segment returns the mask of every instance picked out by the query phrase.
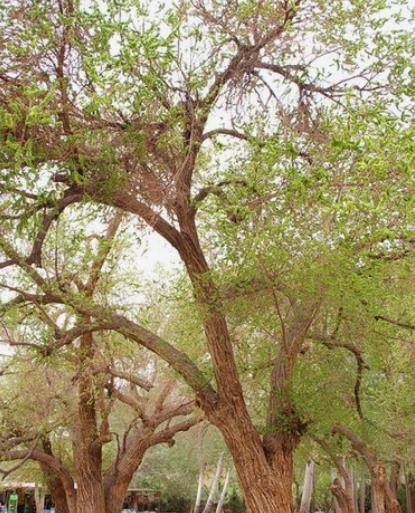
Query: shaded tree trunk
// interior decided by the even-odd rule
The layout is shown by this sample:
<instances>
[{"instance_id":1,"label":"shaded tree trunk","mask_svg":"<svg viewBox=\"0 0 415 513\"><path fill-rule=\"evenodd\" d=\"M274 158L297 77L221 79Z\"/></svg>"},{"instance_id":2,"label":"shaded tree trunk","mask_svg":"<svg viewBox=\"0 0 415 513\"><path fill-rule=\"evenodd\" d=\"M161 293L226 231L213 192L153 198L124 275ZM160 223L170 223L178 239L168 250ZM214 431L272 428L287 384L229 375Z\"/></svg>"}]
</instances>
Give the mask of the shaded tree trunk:
<instances>
[{"instance_id":1,"label":"shaded tree trunk","mask_svg":"<svg viewBox=\"0 0 415 513\"><path fill-rule=\"evenodd\" d=\"M362 463L361 468L361 472L359 490L359 513L365 513L366 493L366 476L364 466Z\"/></svg>"},{"instance_id":2,"label":"shaded tree trunk","mask_svg":"<svg viewBox=\"0 0 415 513\"><path fill-rule=\"evenodd\" d=\"M414 513L415 510L414 505L414 501L413 490L411 480L411 474L407 472L407 470L405 467L405 485L406 505L406 509L407 513Z\"/></svg>"},{"instance_id":3,"label":"shaded tree trunk","mask_svg":"<svg viewBox=\"0 0 415 513\"><path fill-rule=\"evenodd\" d=\"M56 473L52 472L50 468L45 463L40 463L41 468L49 491L55 505L55 513L76 513L76 493L75 489L67 491L62 481ZM53 456L52 446L48 438L43 438L42 443L43 449L46 454ZM43 513L43 507L41 511Z\"/></svg>"}]
</instances>

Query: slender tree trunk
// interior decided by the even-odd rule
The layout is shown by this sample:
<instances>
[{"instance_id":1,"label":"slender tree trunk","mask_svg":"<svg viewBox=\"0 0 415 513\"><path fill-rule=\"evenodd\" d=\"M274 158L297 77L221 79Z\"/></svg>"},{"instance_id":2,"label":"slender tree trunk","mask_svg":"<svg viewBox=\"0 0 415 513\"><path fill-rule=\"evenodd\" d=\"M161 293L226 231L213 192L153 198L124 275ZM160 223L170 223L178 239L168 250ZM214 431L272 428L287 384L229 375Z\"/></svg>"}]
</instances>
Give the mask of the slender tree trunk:
<instances>
[{"instance_id":1,"label":"slender tree trunk","mask_svg":"<svg viewBox=\"0 0 415 513\"><path fill-rule=\"evenodd\" d=\"M197 492L194 506L193 511L193 513L199 513L201 502L202 497L203 487L205 468L205 464L202 464L199 474Z\"/></svg>"},{"instance_id":2,"label":"slender tree trunk","mask_svg":"<svg viewBox=\"0 0 415 513\"><path fill-rule=\"evenodd\" d=\"M226 473L225 479L220 497L219 501L217 505L216 512L214 513L221 513L226 496L227 489L229 484L230 476L230 469L228 469Z\"/></svg>"},{"instance_id":3,"label":"slender tree trunk","mask_svg":"<svg viewBox=\"0 0 415 513\"><path fill-rule=\"evenodd\" d=\"M364 465L362 463L361 468L360 484L359 489L359 513L365 513L366 493L366 477Z\"/></svg>"},{"instance_id":4,"label":"slender tree trunk","mask_svg":"<svg viewBox=\"0 0 415 513\"><path fill-rule=\"evenodd\" d=\"M349 472L351 484L354 509L356 513L358 513L359 509L358 498L358 489L357 485L356 474L354 468L350 464L349 468Z\"/></svg>"},{"instance_id":5,"label":"slender tree trunk","mask_svg":"<svg viewBox=\"0 0 415 513\"><path fill-rule=\"evenodd\" d=\"M208 513L212 510L214 501L217 494L218 485L222 473L223 463L223 454L220 455L216 469L215 475L212 482L209 495L207 501L203 510L203 513Z\"/></svg>"},{"instance_id":6,"label":"slender tree trunk","mask_svg":"<svg viewBox=\"0 0 415 513\"><path fill-rule=\"evenodd\" d=\"M411 483L411 475L408 473L406 467L405 469L405 483L406 505L406 509L407 513L414 513L414 506L413 491Z\"/></svg>"},{"instance_id":7,"label":"slender tree trunk","mask_svg":"<svg viewBox=\"0 0 415 513\"><path fill-rule=\"evenodd\" d=\"M306 463L304 478L303 490L300 508L298 513L310 513L310 509L313 491L314 483L315 464L313 460Z\"/></svg>"},{"instance_id":8,"label":"slender tree trunk","mask_svg":"<svg viewBox=\"0 0 415 513\"><path fill-rule=\"evenodd\" d=\"M393 490L388 482L386 482L385 485L385 500L387 511L390 513L401 513L401 508L399 502L397 498L397 482L396 485L395 490Z\"/></svg>"},{"instance_id":9,"label":"slender tree trunk","mask_svg":"<svg viewBox=\"0 0 415 513\"><path fill-rule=\"evenodd\" d=\"M393 494L396 496L399 483L400 471L400 465L398 462L394 462L392 465L389 483L390 488Z\"/></svg>"}]
</instances>

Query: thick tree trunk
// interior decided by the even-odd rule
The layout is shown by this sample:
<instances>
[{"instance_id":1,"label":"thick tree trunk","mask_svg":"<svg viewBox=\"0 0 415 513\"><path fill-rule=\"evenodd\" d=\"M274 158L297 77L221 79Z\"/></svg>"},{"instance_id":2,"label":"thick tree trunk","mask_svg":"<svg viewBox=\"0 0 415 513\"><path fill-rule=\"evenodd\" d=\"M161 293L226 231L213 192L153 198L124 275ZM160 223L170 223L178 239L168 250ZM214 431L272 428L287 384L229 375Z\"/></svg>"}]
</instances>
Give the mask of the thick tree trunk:
<instances>
[{"instance_id":1,"label":"thick tree trunk","mask_svg":"<svg viewBox=\"0 0 415 513\"><path fill-rule=\"evenodd\" d=\"M236 470L243 490L248 513L293 513L292 496L293 468L292 461L292 450L290 446L281 444L278 448L274 448L271 464L267 459L260 439L256 440L257 432L252 433L250 438L246 433L238 434L237 428L231 429L228 425L222 427L226 442L231 452Z\"/></svg>"},{"instance_id":2,"label":"thick tree trunk","mask_svg":"<svg viewBox=\"0 0 415 513\"><path fill-rule=\"evenodd\" d=\"M357 513L355 506L355 501L353 495L353 486L350 477L344 478L342 483L338 478L334 478L331 488L332 493L335 498L336 510L337 512L346 513Z\"/></svg>"},{"instance_id":3,"label":"thick tree trunk","mask_svg":"<svg viewBox=\"0 0 415 513\"><path fill-rule=\"evenodd\" d=\"M193 285L195 299L204 312L204 329L217 385L217 398L214 402L199 393L198 401L209 419L222 433L233 458L235 467L244 493L246 505L249 513L292 513L293 452L303 427L293 407L291 389L292 373L296 356L301 347L315 308L313 304L294 316L294 321L287 330L283 352L277 356L271 378L269 419L267 423L269 430L263 442L253 423L246 406L234 356L232 344L225 316L223 314L220 299L221 294L210 276L210 270L199 243L197 231L194 220L187 209L177 211L181 233L183 237L179 251ZM284 389L282 396L278 393L278 389Z\"/></svg>"},{"instance_id":4,"label":"thick tree trunk","mask_svg":"<svg viewBox=\"0 0 415 513\"><path fill-rule=\"evenodd\" d=\"M73 454L77 477L77 513L105 513L104 491L102 475L102 445L98 431L95 397L95 389L91 370L94 351L92 334L81 337L80 348L82 352L81 367L78 378L78 415L73 440Z\"/></svg>"},{"instance_id":5,"label":"thick tree trunk","mask_svg":"<svg viewBox=\"0 0 415 513\"><path fill-rule=\"evenodd\" d=\"M350 505L352 501L351 498L344 487L339 479L335 478L332 483L331 488L332 493L335 498L336 502L336 512L345 513L353 513L350 509Z\"/></svg>"},{"instance_id":6,"label":"thick tree trunk","mask_svg":"<svg viewBox=\"0 0 415 513\"><path fill-rule=\"evenodd\" d=\"M314 479L315 465L314 461L310 461L306 463L305 469L303 489L301 503L299 513L310 513L310 509L313 491L314 483Z\"/></svg>"},{"instance_id":7,"label":"thick tree trunk","mask_svg":"<svg viewBox=\"0 0 415 513\"><path fill-rule=\"evenodd\" d=\"M98 462L91 456L88 458L84 458L81 464L84 468L80 471L80 465L77 465L77 473L78 477L77 482L77 513L90 513L105 512L104 492L101 473L101 466L99 462L99 472L97 472L97 466Z\"/></svg>"},{"instance_id":8,"label":"thick tree trunk","mask_svg":"<svg viewBox=\"0 0 415 513\"><path fill-rule=\"evenodd\" d=\"M76 503L74 502L71 509L68 503L65 491L59 479L54 476L47 476L46 481L47 485L55 506L55 513L76 513L75 510ZM43 512L43 509L39 511Z\"/></svg>"},{"instance_id":9,"label":"thick tree trunk","mask_svg":"<svg viewBox=\"0 0 415 513\"><path fill-rule=\"evenodd\" d=\"M154 431L154 428L137 428L129 432L124 448L118 456L116 460L106 473L104 479L104 493L105 497L106 513L118 513L122 510L123 502L134 474L140 465L146 451L149 447L149 438Z\"/></svg>"},{"instance_id":10,"label":"thick tree trunk","mask_svg":"<svg viewBox=\"0 0 415 513\"><path fill-rule=\"evenodd\" d=\"M386 477L385 468L381 465L377 465L372 469L371 484L371 497L372 513L385 513L385 483Z\"/></svg>"}]
</instances>

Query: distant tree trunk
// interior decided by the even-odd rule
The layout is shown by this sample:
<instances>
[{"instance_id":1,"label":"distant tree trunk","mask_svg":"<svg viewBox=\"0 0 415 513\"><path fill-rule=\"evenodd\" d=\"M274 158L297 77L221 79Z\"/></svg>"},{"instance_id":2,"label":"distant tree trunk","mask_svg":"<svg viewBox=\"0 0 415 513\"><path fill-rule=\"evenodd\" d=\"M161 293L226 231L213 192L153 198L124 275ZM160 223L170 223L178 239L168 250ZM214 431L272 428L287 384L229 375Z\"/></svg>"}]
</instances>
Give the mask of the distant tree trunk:
<instances>
[{"instance_id":1,"label":"distant tree trunk","mask_svg":"<svg viewBox=\"0 0 415 513\"><path fill-rule=\"evenodd\" d=\"M214 501L217 493L218 484L222 473L223 463L223 452L218 461L216 469L215 475L212 482L209 495L203 511L203 513L208 513L212 510Z\"/></svg>"},{"instance_id":2,"label":"distant tree trunk","mask_svg":"<svg viewBox=\"0 0 415 513\"><path fill-rule=\"evenodd\" d=\"M361 470L360 482L359 491L359 513L365 513L366 493L366 476L364 466L362 463Z\"/></svg>"},{"instance_id":3,"label":"distant tree trunk","mask_svg":"<svg viewBox=\"0 0 415 513\"><path fill-rule=\"evenodd\" d=\"M375 453L369 449L365 442L358 437L355 433L348 428L342 425L335 425L334 431L342 434L349 439L354 449L360 453L364 459L369 469L371 477L371 493L372 513L384 513L387 507L388 513L401 513L401 509L395 494L391 488L386 476L385 466L377 461Z\"/></svg>"},{"instance_id":4,"label":"distant tree trunk","mask_svg":"<svg viewBox=\"0 0 415 513\"><path fill-rule=\"evenodd\" d=\"M351 498L346 491L341 482L339 478L335 478L332 483L331 488L332 493L336 500L337 504L336 511L343 513L352 513L350 509Z\"/></svg>"},{"instance_id":5,"label":"distant tree trunk","mask_svg":"<svg viewBox=\"0 0 415 513\"><path fill-rule=\"evenodd\" d=\"M402 513L401 508L399 502L397 498L397 489L398 481L396 480L395 486L395 490L392 489L389 483L389 482L386 481L385 486L385 500L387 511L390 513Z\"/></svg>"},{"instance_id":6,"label":"distant tree trunk","mask_svg":"<svg viewBox=\"0 0 415 513\"><path fill-rule=\"evenodd\" d=\"M408 473L406 467L405 469L405 485L406 505L406 509L407 513L414 513L414 502L413 491L411 481L411 474Z\"/></svg>"},{"instance_id":7,"label":"distant tree trunk","mask_svg":"<svg viewBox=\"0 0 415 513\"><path fill-rule=\"evenodd\" d=\"M229 484L230 476L230 469L228 469L225 478L224 483L220 497L215 513L221 513L226 496L227 489Z\"/></svg>"},{"instance_id":8,"label":"distant tree trunk","mask_svg":"<svg viewBox=\"0 0 415 513\"><path fill-rule=\"evenodd\" d=\"M52 472L50 468L43 463L39 463L41 468L49 491L52 497L55 507L55 513L76 513L76 491L72 486L70 490L66 490L62 481L56 473ZM53 456L52 446L50 440L47 438L43 438L42 443L43 451L48 455ZM44 511L42 506L41 513Z\"/></svg>"},{"instance_id":9,"label":"distant tree trunk","mask_svg":"<svg viewBox=\"0 0 415 513\"><path fill-rule=\"evenodd\" d=\"M393 494L396 496L399 483L400 471L400 466L399 462L393 462L392 465L389 483L390 488Z\"/></svg>"},{"instance_id":10,"label":"distant tree trunk","mask_svg":"<svg viewBox=\"0 0 415 513\"><path fill-rule=\"evenodd\" d=\"M44 505L45 494L42 488L37 484L35 484L34 495L35 502L36 508L36 513L43 513Z\"/></svg>"},{"instance_id":11,"label":"distant tree trunk","mask_svg":"<svg viewBox=\"0 0 415 513\"><path fill-rule=\"evenodd\" d=\"M356 479L356 474L354 468L350 464L349 468L349 472L352 488L352 494L354 506L354 510L357 512L359 511L358 496L358 489Z\"/></svg>"},{"instance_id":12,"label":"distant tree trunk","mask_svg":"<svg viewBox=\"0 0 415 513\"><path fill-rule=\"evenodd\" d=\"M205 468L205 464L202 464L200 470L199 474L197 491L196 496L195 502L193 510L193 513L199 513L201 502L202 497L203 487Z\"/></svg>"},{"instance_id":13,"label":"distant tree trunk","mask_svg":"<svg viewBox=\"0 0 415 513\"><path fill-rule=\"evenodd\" d=\"M301 503L299 513L310 513L310 509L313 491L314 483L315 464L313 460L306 463L305 470L303 488Z\"/></svg>"}]
</instances>

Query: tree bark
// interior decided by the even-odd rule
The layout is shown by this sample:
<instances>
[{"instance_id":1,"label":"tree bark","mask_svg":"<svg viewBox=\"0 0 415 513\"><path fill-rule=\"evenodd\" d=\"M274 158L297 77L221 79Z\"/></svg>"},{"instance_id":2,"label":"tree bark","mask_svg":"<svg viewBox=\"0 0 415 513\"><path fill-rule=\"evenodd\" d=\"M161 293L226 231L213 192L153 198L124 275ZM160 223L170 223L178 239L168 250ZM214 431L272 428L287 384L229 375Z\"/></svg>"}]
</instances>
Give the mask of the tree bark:
<instances>
[{"instance_id":1,"label":"tree bark","mask_svg":"<svg viewBox=\"0 0 415 513\"><path fill-rule=\"evenodd\" d=\"M375 465L371 470L371 495L372 513L385 513L385 486L386 474L385 469L383 465Z\"/></svg>"},{"instance_id":2,"label":"tree bark","mask_svg":"<svg viewBox=\"0 0 415 513\"><path fill-rule=\"evenodd\" d=\"M114 463L107 472L104 478L104 493L105 497L106 513L119 513L122 509L123 502L134 473L138 468L142 461L145 453L148 447L148 440L146 434L142 432L138 433L131 432L129 437L130 444L128 438L125 448ZM139 438L138 443L134 443L137 436Z\"/></svg>"},{"instance_id":3,"label":"tree bark","mask_svg":"<svg viewBox=\"0 0 415 513\"><path fill-rule=\"evenodd\" d=\"M98 431L95 395L93 377L91 371L94 351L92 334L82 336L80 345L81 355L81 367L78 376L78 414L73 439L73 448L74 464L76 469L77 495L77 513L90 513L105 512L104 490L102 476L102 445Z\"/></svg>"},{"instance_id":4,"label":"tree bark","mask_svg":"<svg viewBox=\"0 0 415 513\"><path fill-rule=\"evenodd\" d=\"M343 513L352 513L350 508L352 501L350 495L343 486L341 482L338 478L335 478L332 483L331 487L331 491L335 498L337 507L336 506L336 511Z\"/></svg>"},{"instance_id":5,"label":"tree bark","mask_svg":"<svg viewBox=\"0 0 415 513\"><path fill-rule=\"evenodd\" d=\"M310 509L313 491L314 483L314 479L315 465L314 461L310 461L306 463L304 478L303 490L300 508L298 513L310 513Z\"/></svg>"}]
</instances>

